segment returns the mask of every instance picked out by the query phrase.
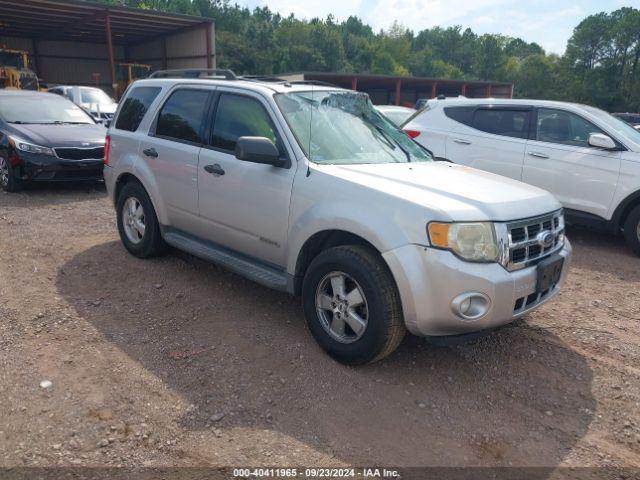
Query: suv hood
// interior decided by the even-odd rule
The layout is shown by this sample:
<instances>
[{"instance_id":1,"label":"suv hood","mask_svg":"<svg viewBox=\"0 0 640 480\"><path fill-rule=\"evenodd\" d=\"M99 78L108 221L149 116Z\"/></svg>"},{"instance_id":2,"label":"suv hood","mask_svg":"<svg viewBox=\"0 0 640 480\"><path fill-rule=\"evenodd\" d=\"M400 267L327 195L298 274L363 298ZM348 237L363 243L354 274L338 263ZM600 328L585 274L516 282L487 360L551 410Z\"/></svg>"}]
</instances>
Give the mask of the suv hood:
<instances>
[{"instance_id":1,"label":"suv hood","mask_svg":"<svg viewBox=\"0 0 640 480\"><path fill-rule=\"evenodd\" d=\"M42 124L10 124L10 129L14 132L16 136L26 141L39 145L49 147L80 147L101 146L105 144L106 130L104 126L95 124L58 124L60 125Z\"/></svg>"},{"instance_id":2,"label":"suv hood","mask_svg":"<svg viewBox=\"0 0 640 480\"><path fill-rule=\"evenodd\" d=\"M560 209L562 205L547 191L501 176L467 167L446 162L426 162L424 163L390 164L329 165L316 165L318 169L346 180L360 184L426 207L441 212L443 218L454 221L509 221L539 215Z\"/></svg>"}]
</instances>

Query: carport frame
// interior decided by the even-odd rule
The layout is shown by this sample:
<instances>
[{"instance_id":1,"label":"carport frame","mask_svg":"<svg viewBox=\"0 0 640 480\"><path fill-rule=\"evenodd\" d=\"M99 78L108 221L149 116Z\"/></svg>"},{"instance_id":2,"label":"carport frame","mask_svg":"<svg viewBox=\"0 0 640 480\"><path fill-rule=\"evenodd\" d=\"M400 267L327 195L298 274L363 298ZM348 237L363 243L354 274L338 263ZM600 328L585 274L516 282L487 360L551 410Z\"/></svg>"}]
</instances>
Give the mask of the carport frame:
<instances>
[{"instance_id":1,"label":"carport frame","mask_svg":"<svg viewBox=\"0 0 640 480\"><path fill-rule=\"evenodd\" d=\"M162 43L160 60L166 69L167 61L166 37L192 30L202 30L206 44L206 68L215 68L214 29L214 20L209 18L147 10L76 0L0 0L0 17L5 21L0 23L0 36L23 38L28 38L32 40L35 71L39 74L40 56L37 45L39 41L52 40L106 44L112 88L116 89L116 61L114 53L114 45L123 45L125 52L125 60L129 60L127 52L130 47L160 39ZM195 56L173 57L172 60L202 58L202 55Z\"/></svg>"}]
</instances>

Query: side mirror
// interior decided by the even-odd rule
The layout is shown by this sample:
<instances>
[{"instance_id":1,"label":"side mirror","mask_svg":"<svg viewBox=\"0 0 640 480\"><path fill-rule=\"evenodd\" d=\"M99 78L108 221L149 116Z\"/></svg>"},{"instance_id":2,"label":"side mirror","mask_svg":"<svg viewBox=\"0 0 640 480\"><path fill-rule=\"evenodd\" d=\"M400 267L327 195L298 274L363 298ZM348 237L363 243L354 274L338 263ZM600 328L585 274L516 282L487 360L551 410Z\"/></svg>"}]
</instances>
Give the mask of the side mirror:
<instances>
[{"instance_id":1,"label":"side mirror","mask_svg":"<svg viewBox=\"0 0 640 480\"><path fill-rule=\"evenodd\" d=\"M111 124L112 119L104 119L102 122L105 128L109 128Z\"/></svg>"},{"instance_id":2,"label":"side mirror","mask_svg":"<svg viewBox=\"0 0 640 480\"><path fill-rule=\"evenodd\" d=\"M288 164L288 160L280 157L280 153L278 149L270 139L263 137L244 136L237 139L235 151L235 155L237 159L254 163L271 165L277 167L286 167Z\"/></svg>"},{"instance_id":3,"label":"side mirror","mask_svg":"<svg viewBox=\"0 0 640 480\"><path fill-rule=\"evenodd\" d=\"M594 133L589 135L588 144L593 147L609 150L615 149L616 145L612 138L606 135L598 133Z\"/></svg>"}]
</instances>

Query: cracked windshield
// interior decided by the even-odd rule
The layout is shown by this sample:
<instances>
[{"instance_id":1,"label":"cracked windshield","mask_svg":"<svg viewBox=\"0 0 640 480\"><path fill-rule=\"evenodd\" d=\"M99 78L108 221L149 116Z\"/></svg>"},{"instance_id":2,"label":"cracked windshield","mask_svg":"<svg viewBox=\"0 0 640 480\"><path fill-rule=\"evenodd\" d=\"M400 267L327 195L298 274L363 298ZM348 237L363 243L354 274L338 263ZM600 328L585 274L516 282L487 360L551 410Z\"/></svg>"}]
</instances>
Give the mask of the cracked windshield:
<instances>
[{"instance_id":1,"label":"cracked windshield","mask_svg":"<svg viewBox=\"0 0 640 480\"><path fill-rule=\"evenodd\" d=\"M423 162L432 160L431 155L378 113L374 108L368 96L362 93L319 90L276 95L276 101L297 139L300 146L311 161L322 164L361 164Z\"/></svg>"}]
</instances>

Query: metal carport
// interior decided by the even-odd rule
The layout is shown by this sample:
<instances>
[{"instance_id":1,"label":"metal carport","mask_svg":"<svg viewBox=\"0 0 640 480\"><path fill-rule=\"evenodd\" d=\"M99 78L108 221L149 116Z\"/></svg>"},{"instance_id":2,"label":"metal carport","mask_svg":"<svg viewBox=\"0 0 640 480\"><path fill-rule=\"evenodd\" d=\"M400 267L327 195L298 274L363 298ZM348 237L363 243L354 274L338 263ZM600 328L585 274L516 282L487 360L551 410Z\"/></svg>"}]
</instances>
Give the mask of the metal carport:
<instances>
[{"instance_id":1,"label":"metal carport","mask_svg":"<svg viewBox=\"0 0 640 480\"><path fill-rule=\"evenodd\" d=\"M175 14L74 0L0 0L0 46L28 51L32 59L33 68L44 81L51 83L91 84L100 83L115 89L116 79L116 62L151 64L154 69L201 67L216 68L214 24L212 19L187 15ZM96 81L95 73L99 74L100 82Z\"/></svg>"}]
</instances>

